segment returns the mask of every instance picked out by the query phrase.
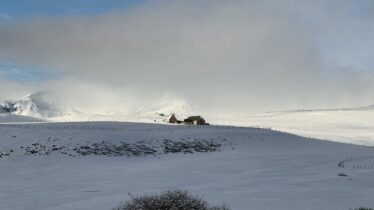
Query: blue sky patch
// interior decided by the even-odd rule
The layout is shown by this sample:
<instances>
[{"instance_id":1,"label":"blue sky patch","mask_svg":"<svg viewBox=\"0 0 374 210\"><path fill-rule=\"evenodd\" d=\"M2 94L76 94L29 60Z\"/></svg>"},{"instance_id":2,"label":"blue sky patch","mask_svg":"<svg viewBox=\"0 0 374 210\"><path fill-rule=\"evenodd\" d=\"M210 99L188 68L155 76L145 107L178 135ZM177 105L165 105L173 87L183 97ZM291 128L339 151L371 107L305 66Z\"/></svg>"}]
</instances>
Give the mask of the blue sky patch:
<instances>
[{"instance_id":1,"label":"blue sky patch","mask_svg":"<svg viewBox=\"0 0 374 210\"><path fill-rule=\"evenodd\" d=\"M95 15L104 13L109 12L115 10L122 10L127 9L143 3L147 0L78 0L65 0L61 1L41 0L1 0L0 15L0 19L21 18L32 16L61 16L84 15Z\"/></svg>"},{"instance_id":2,"label":"blue sky patch","mask_svg":"<svg viewBox=\"0 0 374 210\"><path fill-rule=\"evenodd\" d=\"M51 73L36 69L18 65L10 63L0 63L0 79L4 79L16 81L30 81L28 82L37 81L44 81L49 79L53 79L56 75Z\"/></svg>"}]
</instances>

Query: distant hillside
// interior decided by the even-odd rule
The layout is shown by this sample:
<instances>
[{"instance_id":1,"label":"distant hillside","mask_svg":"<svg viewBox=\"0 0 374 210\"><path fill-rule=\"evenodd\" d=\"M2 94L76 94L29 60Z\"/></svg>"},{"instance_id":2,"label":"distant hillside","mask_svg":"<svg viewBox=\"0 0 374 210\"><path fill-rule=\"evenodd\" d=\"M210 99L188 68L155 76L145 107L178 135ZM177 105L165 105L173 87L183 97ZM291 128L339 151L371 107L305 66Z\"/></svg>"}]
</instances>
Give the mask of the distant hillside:
<instances>
[{"instance_id":1,"label":"distant hillside","mask_svg":"<svg viewBox=\"0 0 374 210\"><path fill-rule=\"evenodd\" d=\"M31 94L22 98L18 100L9 100L5 101L0 104L0 113L11 113L19 115L34 117L41 118L46 118L59 116L63 115L63 111L58 108L50 102L49 102L47 97L44 92L36 92L38 93Z\"/></svg>"},{"instance_id":2,"label":"distant hillside","mask_svg":"<svg viewBox=\"0 0 374 210\"><path fill-rule=\"evenodd\" d=\"M302 109L290 110L276 111L272 111L266 113L284 113L301 112L323 112L344 111L363 111L374 110L374 104L372 105L365 106L359 107L351 107L339 108L321 109Z\"/></svg>"},{"instance_id":3,"label":"distant hillside","mask_svg":"<svg viewBox=\"0 0 374 210\"><path fill-rule=\"evenodd\" d=\"M45 122L45 120L38 118L26 116L19 115L7 113L0 113L0 123L8 123L25 122Z\"/></svg>"},{"instance_id":4,"label":"distant hillside","mask_svg":"<svg viewBox=\"0 0 374 210\"><path fill-rule=\"evenodd\" d=\"M75 102L63 101L67 103L62 104L50 94L45 92L37 92L18 99L13 99L0 102L0 113L6 113L14 115L25 116L52 121L121 121L144 122L153 122L162 123L167 121L168 116L174 113L178 113L181 117L185 117L194 114L184 100L180 100L172 98L162 98L152 104L141 105L135 109L131 109L127 110L123 108L124 106L119 105L118 107L108 106L112 108L94 110L84 107L69 107L69 104L75 104ZM26 118L18 118L22 120ZM93 104L95 101L93 98Z\"/></svg>"}]
</instances>

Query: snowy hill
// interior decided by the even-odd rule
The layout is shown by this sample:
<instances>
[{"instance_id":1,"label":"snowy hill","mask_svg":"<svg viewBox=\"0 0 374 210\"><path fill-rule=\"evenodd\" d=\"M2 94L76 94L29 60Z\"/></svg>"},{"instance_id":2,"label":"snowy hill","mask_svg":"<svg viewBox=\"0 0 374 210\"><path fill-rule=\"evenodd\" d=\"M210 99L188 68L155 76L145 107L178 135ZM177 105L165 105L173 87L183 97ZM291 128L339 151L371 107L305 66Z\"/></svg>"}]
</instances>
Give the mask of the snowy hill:
<instances>
[{"instance_id":1,"label":"snowy hill","mask_svg":"<svg viewBox=\"0 0 374 210\"><path fill-rule=\"evenodd\" d=\"M372 148L304 138L285 133L263 129L216 126L181 126L135 123L101 122L72 123L0 124L1 139L0 144L0 189L7 189L0 192L0 210L15 210L36 209L40 210L85 209L95 210L110 209L121 201L128 199L130 195L140 195L146 193L155 193L169 189L180 188L202 195L211 203L226 202L233 209L252 209L259 210L276 209L280 210L297 209L324 209L341 210L364 206L373 207L374 179L372 175L374 162L374 153ZM340 202L330 202L336 199Z\"/></svg>"},{"instance_id":2,"label":"snowy hill","mask_svg":"<svg viewBox=\"0 0 374 210\"><path fill-rule=\"evenodd\" d=\"M210 124L247 126L262 127L291 133L307 137L312 137L329 140L363 145L374 145L374 104L373 106L350 108L309 110L297 110L272 112L246 117L237 117L204 116ZM15 110L11 115L3 113L0 117L0 122L9 122L22 121L26 122L37 121L64 122L75 121L118 121L135 122L158 123L165 123L168 117L172 113L176 113L181 120L189 115L202 114L193 111L185 101L181 100L166 98L162 99L151 106L146 106L140 107L135 110L124 111L119 108L114 110L105 111L92 111L81 109L70 108L56 102L51 95L44 93L36 93L25 97L20 100L11 100L3 103L2 107L9 107L13 106Z\"/></svg>"},{"instance_id":3,"label":"snowy hill","mask_svg":"<svg viewBox=\"0 0 374 210\"><path fill-rule=\"evenodd\" d=\"M11 100L5 101L0 104L0 112L7 113L11 113L19 115L32 117L43 118L48 118L60 116L64 115L63 111L55 106L48 98L47 94L43 92L36 92L38 93L31 94L22 98L18 100Z\"/></svg>"},{"instance_id":4,"label":"snowy hill","mask_svg":"<svg viewBox=\"0 0 374 210\"><path fill-rule=\"evenodd\" d=\"M187 103L183 100L167 97L163 97L156 101L152 105L146 106L136 106L136 109L124 110L122 106L108 108L103 110L93 109L88 109L85 107L72 107L68 105L75 102L64 101L64 103L53 94L46 92L38 92L26 96L21 99L17 99L7 100L0 103L0 113L5 113L41 119L45 121L60 122L83 121L121 121L157 123L162 123L166 121L168 116L174 113L178 113L182 118L194 113ZM95 99L92 99L94 104ZM22 120L21 116L19 119Z\"/></svg>"},{"instance_id":5,"label":"snowy hill","mask_svg":"<svg viewBox=\"0 0 374 210\"><path fill-rule=\"evenodd\" d=\"M372 176L374 161L373 148L353 144L374 145L374 112L369 108L334 110L319 110L275 112L244 118L209 118L210 122L230 125L248 125L258 127L271 127L272 129L224 126L185 126L153 123L163 121L166 116L160 115L162 106L156 107L148 112L143 110L133 114L108 113L104 114L75 113L70 115L48 102L43 95L33 95L16 102L17 111L13 113L0 113L0 168L5 169L0 171L0 188L5 190L0 192L0 209L11 210L38 209L42 210L83 209L109 209L133 195L159 192L173 188L187 189L193 193L203 195L210 203L225 202L233 209L254 209L258 210L277 209L334 209L338 210L355 208L361 206L373 207L374 180ZM43 122L44 120L65 121L69 119L80 120L82 116L88 119L102 119L106 122ZM274 130L280 130L307 136L326 138L351 144L344 144L297 136ZM143 123L111 122L126 119L142 122L154 122L151 124ZM361 192L353 197L352 192Z\"/></svg>"},{"instance_id":6,"label":"snowy hill","mask_svg":"<svg viewBox=\"0 0 374 210\"><path fill-rule=\"evenodd\" d=\"M305 109L291 110L281 111L277 111L267 112L270 113L287 113L304 112L329 112L346 111L374 111L374 104L372 105L365 106L359 107L347 107L343 108L327 109Z\"/></svg>"},{"instance_id":7,"label":"snowy hill","mask_svg":"<svg viewBox=\"0 0 374 210\"><path fill-rule=\"evenodd\" d=\"M307 137L311 137L349 143L365 145L374 145L374 106L369 106L365 107L336 109L303 110L271 112L247 117L236 118L232 120L225 118L220 118L212 119L212 121L221 124L264 127L295 134Z\"/></svg>"},{"instance_id":8,"label":"snowy hill","mask_svg":"<svg viewBox=\"0 0 374 210\"><path fill-rule=\"evenodd\" d=\"M46 122L43 119L32 117L25 116L13 114L7 113L0 113L0 123L13 123L30 122Z\"/></svg>"}]
</instances>

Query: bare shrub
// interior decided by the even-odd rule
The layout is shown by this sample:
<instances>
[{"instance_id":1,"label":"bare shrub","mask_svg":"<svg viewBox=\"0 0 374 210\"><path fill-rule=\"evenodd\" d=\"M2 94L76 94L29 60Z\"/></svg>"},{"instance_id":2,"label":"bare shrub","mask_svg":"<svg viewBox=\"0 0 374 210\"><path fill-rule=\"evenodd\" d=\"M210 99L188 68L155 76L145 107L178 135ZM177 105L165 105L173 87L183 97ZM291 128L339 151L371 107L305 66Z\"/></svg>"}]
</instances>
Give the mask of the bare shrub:
<instances>
[{"instance_id":1,"label":"bare shrub","mask_svg":"<svg viewBox=\"0 0 374 210\"><path fill-rule=\"evenodd\" d=\"M188 193L188 191L182 190L169 190L164 192L159 195L145 195L133 197L130 200L120 204L118 207L113 208L113 210L230 210L226 205L214 206L209 205L208 203L199 196L195 196Z\"/></svg>"}]
</instances>

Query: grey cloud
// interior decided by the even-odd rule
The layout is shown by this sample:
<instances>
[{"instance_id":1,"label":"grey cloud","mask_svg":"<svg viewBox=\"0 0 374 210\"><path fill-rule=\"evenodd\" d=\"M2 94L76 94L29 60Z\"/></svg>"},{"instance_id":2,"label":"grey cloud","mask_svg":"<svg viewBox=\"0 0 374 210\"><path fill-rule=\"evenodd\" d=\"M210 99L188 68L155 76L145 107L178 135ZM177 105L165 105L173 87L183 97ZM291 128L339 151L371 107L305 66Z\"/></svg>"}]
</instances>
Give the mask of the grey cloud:
<instances>
[{"instance_id":1,"label":"grey cloud","mask_svg":"<svg viewBox=\"0 0 374 210\"><path fill-rule=\"evenodd\" d=\"M63 72L64 78L57 82L52 81L45 87L67 93L78 92L67 89L85 84L89 84L82 94L89 92L105 95L102 90L115 92L112 98L126 91L126 97L133 101L132 106L142 102L135 96L140 95L146 103L151 103L162 95L172 95L190 101L196 109L204 113L246 113L289 108L351 105L370 102L374 97L369 97L368 92L373 87L371 74L360 75L344 70L335 72L331 71L321 55L319 33L324 34L323 30L335 23L342 23L341 11L330 15L327 1L317 1L313 4L308 1L291 1L165 1L143 5L129 11L112 13L94 17L46 18L18 21L0 28L0 58L23 64L36 65L52 71ZM327 23L315 24L313 13L318 11ZM336 30L341 30L339 25Z\"/></svg>"}]
</instances>

